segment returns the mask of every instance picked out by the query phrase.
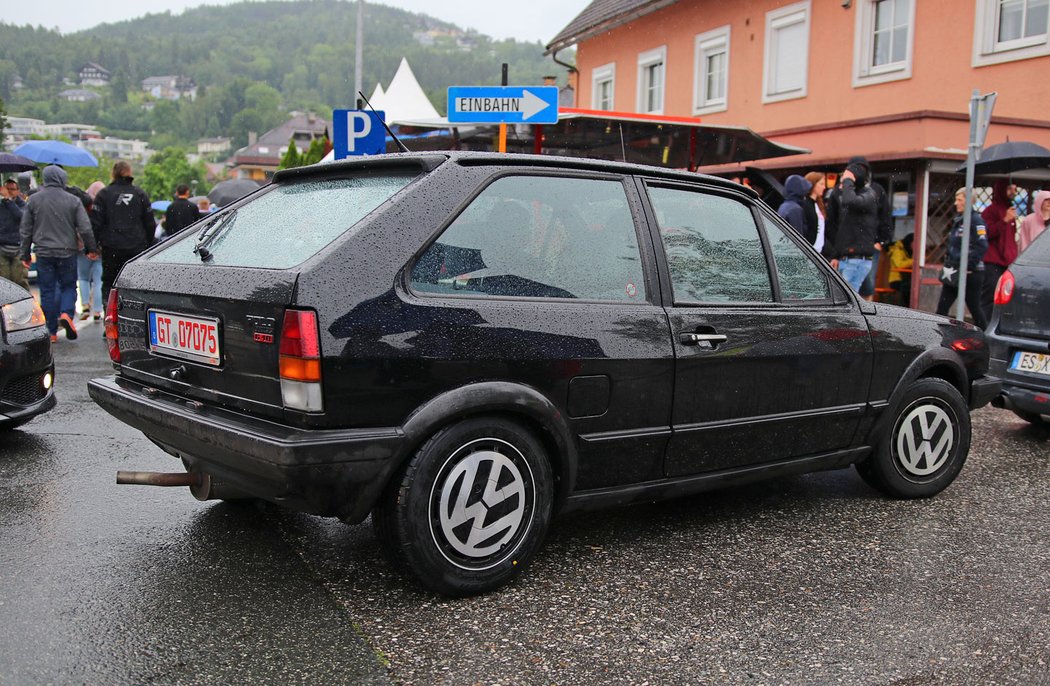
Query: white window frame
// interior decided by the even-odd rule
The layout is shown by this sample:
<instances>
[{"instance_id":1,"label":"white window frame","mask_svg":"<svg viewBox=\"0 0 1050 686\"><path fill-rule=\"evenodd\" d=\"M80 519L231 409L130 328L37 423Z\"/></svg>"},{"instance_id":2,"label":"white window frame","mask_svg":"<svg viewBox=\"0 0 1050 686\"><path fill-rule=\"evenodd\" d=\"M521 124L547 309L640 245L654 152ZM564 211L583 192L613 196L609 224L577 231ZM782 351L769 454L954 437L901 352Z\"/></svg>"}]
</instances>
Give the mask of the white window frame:
<instances>
[{"instance_id":1,"label":"white window frame","mask_svg":"<svg viewBox=\"0 0 1050 686\"><path fill-rule=\"evenodd\" d=\"M770 103L793 99L805 98L808 94L808 70L810 46L811 12L811 0L806 0L765 13L765 31L764 62L762 103ZM773 71L771 67L773 37L776 30L799 22L803 23L805 29L804 33L805 53L803 57L803 77L801 89L794 91L776 93L772 92Z\"/></svg>"},{"instance_id":2,"label":"white window frame","mask_svg":"<svg viewBox=\"0 0 1050 686\"><path fill-rule=\"evenodd\" d=\"M638 58L637 85L637 106L636 111L640 113L663 114L667 87L667 47L665 45L658 48L639 53ZM657 64L662 64L662 82L660 87L659 102L658 107L650 110L645 108L647 98L646 97L649 86L646 76L648 69Z\"/></svg>"},{"instance_id":3,"label":"white window frame","mask_svg":"<svg viewBox=\"0 0 1050 686\"><path fill-rule=\"evenodd\" d=\"M911 78L912 74L916 0L909 0L905 60L882 65L872 65L873 58L876 4L878 0L860 0L856 10L856 22L854 38L854 54L853 87L860 87Z\"/></svg>"},{"instance_id":4,"label":"white window frame","mask_svg":"<svg viewBox=\"0 0 1050 686\"><path fill-rule=\"evenodd\" d=\"M1050 55L1050 20L1048 20L1048 31L1041 35L1009 41L998 42L998 12L1001 0L976 0L974 39L972 66L978 67Z\"/></svg>"},{"instance_id":5,"label":"white window frame","mask_svg":"<svg viewBox=\"0 0 1050 686\"><path fill-rule=\"evenodd\" d=\"M592 109L610 111L615 109L615 81L616 63L612 62L592 69L592 92L591 105ZM610 99L608 108L601 107L599 85L608 81L610 85Z\"/></svg>"},{"instance_id":6,"label":"white window frame","mask_svg":"<svg viewBox=\"0 0 1050 686\"><path fill-rule=\"evenodd\" d=\"M693 114L702 114L725 111L728 109L728 99L729 81L731 28L729 24L695 36L694 61L694 89ZM711 98L707 92L707 77L706 70L708 56L724 51L725 57L723 95L718 98Z\"/></svg>"}]
</instances>

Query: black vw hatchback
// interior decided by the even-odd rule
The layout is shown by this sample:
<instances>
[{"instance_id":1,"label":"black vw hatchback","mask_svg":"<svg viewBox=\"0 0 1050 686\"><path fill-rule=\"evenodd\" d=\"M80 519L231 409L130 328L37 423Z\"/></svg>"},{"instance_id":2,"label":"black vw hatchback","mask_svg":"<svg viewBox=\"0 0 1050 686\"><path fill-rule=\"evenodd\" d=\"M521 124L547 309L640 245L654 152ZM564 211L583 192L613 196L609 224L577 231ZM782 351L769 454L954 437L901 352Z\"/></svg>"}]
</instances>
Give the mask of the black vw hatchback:
<instances>
[{"instance_id":1,"label":"black vw hatchback","mask_svg":"<svg viewBox=\"0 0 1050 686\"><path fill-rule=\"evenodd\" d=\"M423 585L448 595L488 591L509 582L536 555L555 512L679 496L724 485L854 464L867 483L896 498L931 497L953 481L966 459L970 438L969 412L998 394L999 383L985 376L989 357L983 333L961 322L859 300L821 258L743 186L694 174L602 161L471 153L392 155L279 172L272 184L125 266L110 300L105 326L116 375L89 383L94 401L182 461L188 474L125 474L127 482L191 485L198 498L255 497L355 524L371 514L378 537Z\"/></svg>"},{"instance_id":2,"label":"black vw hatchback","mask_svg":"<svg viewBox=\"0 0 1050 686\"><path fill-rule=\"evenodd\" d=\"M0 277L0 433L20 426L55 406L56 402L53 390L54 367L50 339L43 314L39 306L26 290L6 279Z\"/></svg>"}]
</instances>

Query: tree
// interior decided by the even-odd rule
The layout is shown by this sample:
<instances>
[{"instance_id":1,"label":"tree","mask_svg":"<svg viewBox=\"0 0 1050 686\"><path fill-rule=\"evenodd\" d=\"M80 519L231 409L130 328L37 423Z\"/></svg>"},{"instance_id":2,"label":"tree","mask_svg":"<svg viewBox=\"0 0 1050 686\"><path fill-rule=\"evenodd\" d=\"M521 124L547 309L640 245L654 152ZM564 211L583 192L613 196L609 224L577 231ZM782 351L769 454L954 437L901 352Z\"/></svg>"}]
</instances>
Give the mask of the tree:
<instances>
[{"instance_id":1,"label":"tree","mask_svg":"<svg viewBox=\"0 0 1050 686\"><path fill-rule=\"evenodd\" d=\"M293 138L289 143L287 150L282 158L278 168L281 169L287 169L302 166L302 161L294 140Z\"/></svg>"},{"instance_id":2,"label":"tree","mask_svg":"<svg viewBox=\"0 0 1050 686\"><path fill-rule=\"evenodd\" d=\"M320 138L316 138L311 141L310 146L303 158L301 164L304 166L318 163L322 160L325 154L324 145L324 140Z\"/></svg>"},{"instance_id":3,"label":"tree","mask_svg":"<svg viewBox=\"0 0 1050 686\"><path fill-rule=\"evenodd\" d=\"M0 149L2 149L5 141L5 133L7 126L6 111L4 107L4 103L2 99L0 99Z\"/></svg>"},{"instance_id":4,"label":"tree","mask_svg":"<svg viewBox=\"0 0 1050 686\"><path fill-rule=\"evenodd\" d=\"M194 165L190 164L183 149L175 147L168 147L154 154L144 168L139 180L141 187L149 193L152 199L168 199L172 197L177 186L182 183L193 186L193 181L197 181L197 193L205 190L203 182L206 176L206 171L200 163Z\"/></svg>"}]
</instances>

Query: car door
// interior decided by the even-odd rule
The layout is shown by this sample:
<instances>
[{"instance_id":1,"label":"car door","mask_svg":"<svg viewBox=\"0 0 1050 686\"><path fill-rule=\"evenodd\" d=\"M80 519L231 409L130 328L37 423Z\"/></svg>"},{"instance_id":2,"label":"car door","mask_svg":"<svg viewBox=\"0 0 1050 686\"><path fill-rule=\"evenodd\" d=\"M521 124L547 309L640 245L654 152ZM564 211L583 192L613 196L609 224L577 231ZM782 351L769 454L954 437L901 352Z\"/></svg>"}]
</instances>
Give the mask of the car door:
<instances>
[{"instance_id":1,"label":"car door","mask_svg":"<svg viewBox=\"0 0 1050 686\"><path fill-rule=\"evenodd\" d=\"M652 247L634 180L617 175L516 170L492 179L419 257L409 276L415 323L411 343L425 351L431 375L449 388L487 380L512 380L540 391L561 410L577 440L577 490L593 489L661 478L670 422L674 361L666 314L661 304Z\"/></svg>"},{"instance_id":2,"label":"car door","mask_svg":"<svg viewBox=\"0 0 1050 686\"><path fill-rule=\"evenodd\" d=\"M737 468L848 448L867 401L872 361L870 334L865 320L853 298L847 296L827 265L794 234L743 196L728 190L650 181L645 184L651 225L661 258L666 303L676 355L671 437L665 463L666 475L675 476Z\"/></svg>"}]
</instances>

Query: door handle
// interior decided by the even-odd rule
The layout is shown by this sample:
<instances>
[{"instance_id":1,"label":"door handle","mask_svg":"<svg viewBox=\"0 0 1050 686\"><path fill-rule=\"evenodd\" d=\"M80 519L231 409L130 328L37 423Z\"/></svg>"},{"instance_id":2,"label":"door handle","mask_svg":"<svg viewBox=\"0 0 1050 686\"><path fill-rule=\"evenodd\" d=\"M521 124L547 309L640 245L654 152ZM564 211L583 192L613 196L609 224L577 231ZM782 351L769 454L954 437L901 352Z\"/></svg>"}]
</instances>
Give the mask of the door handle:
<instances>
[{"instance_id":1,"label":"door handle","mask_svg":"<svg viewBox=\"0 0 1050 686\"><path fill-rule=\"evenodd\" d=\"M683 333L682 333L680 335L680 342L684 345L698 345L705 343L712 347L716 347L718 344L726 342L728 336L720 334Z\"/></svg>"}]
</instances>

